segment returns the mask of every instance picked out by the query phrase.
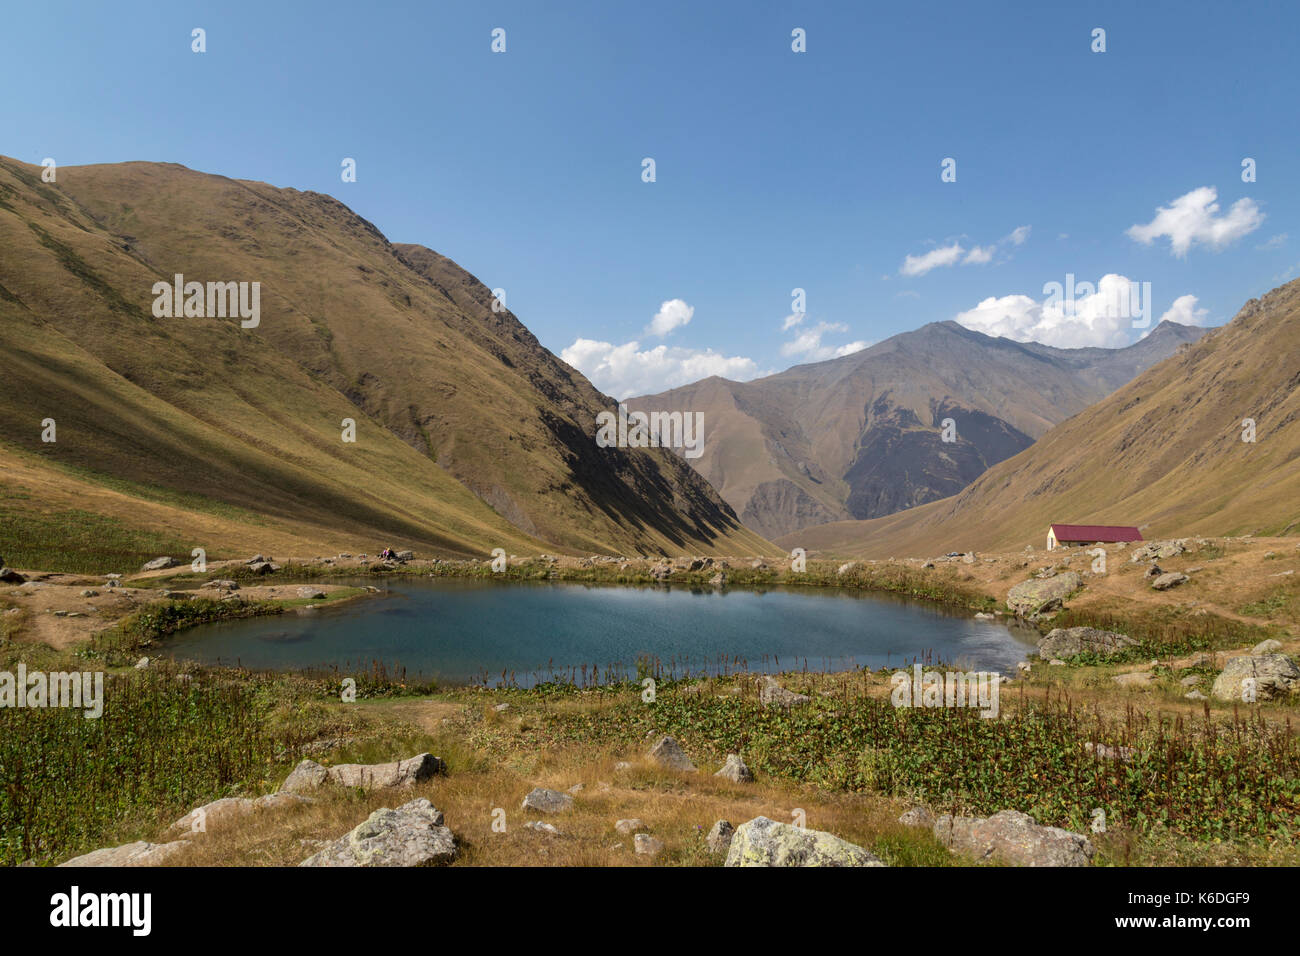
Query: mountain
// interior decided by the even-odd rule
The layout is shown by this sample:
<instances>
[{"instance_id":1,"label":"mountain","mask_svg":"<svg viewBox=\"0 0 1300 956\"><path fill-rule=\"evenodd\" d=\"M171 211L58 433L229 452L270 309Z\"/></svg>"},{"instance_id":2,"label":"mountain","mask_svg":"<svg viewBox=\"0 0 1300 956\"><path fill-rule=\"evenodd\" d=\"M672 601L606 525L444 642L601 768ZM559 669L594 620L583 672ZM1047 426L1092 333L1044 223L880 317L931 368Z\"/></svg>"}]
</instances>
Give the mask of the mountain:
<instances>
[{"instance_id":1,"label":"mountain","mask_svg":"<svg viewBox=\"0 0 1300 956\"><path fill-rule=\"evenodd\" d=\"M493 312L491 291L455 263L421 246L391 244L375 227L329 196L200 173L181 166L143 162L59 168L54 184L41 181L42 169L0 156L0 466L10 478L0 495L0 555L21 547L36 529L75 527L57 515L90 510L114 523L125 537L141 535L231 547L280 539L279 548L400 545L484 557L492 548L630 553L754 553L764 544L683 460L665 451L596 447L595 415L617 404L553 355L508 311ZM246 328L240 318L158 317L154 284L171 284L176 273L199 283L249 282L260 282L260 324ZM56 422L55 442L41 441L46 418ZM344 441L344 419L355 420L355 442Z\"/></svg>"},{"instance_id":2,"label":"mountain","mask_svg":"<svg viewBox=\"0 0 1300 956\"><path fill-rule=\"evenodd\" d=\"M1105 399L1050 430L1030 448L997 465L957 495L881 519L834 523L783 537L782 544L862 557L930 555L955 550L1000 550L1042 546L1049 523L1137 525L1148 539L1191 535L1286 534L1300 526L1300 282L1296 280L1246 304L1232 321L1153 367ZM1245 418L1255 421L1255 442L1243 441Z\"/></svg>"},{"instance_id":3,"label":"mountain","mask_svg":"<svg viewBox=\"0 0 1300 956\"><path fill-rule=\"evenodd\" d=\"M1203 329L1163 321L1141 341L1122 349L1064 349L991 337L950 321L930 324L848 356L797 367L743 384L715 377L658 394L628 400L630 410L698 411L704 413L705 449L692 463L734 508L748 527L772 538L809 526L851 518L865 519L894 513L954 494L993 465L1027 448L1051 427L1078 412L1204 333ZM955 423L955 441L944 441L943 420Z\"/></svg>"}]
</instances>

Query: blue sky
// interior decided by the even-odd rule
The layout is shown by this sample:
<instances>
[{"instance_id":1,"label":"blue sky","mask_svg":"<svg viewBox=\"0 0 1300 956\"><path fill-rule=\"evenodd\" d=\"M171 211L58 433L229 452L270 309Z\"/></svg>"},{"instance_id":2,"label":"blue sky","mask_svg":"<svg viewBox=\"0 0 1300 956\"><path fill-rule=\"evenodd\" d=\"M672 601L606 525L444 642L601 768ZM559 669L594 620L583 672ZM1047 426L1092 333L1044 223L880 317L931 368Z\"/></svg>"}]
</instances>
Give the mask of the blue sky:
<instances>
[{"instance_id":1,"label":"blue sky","mask_svg":"<svg viewBox=\"0 0 1300 956\"><path fill-rule=\"evenodd\" d=\"M1300 83L1293 56L1300 4L935 4L793 3L131 3L10 4L0 36L0 152L34 164L52 156L60 165L137 160L171 161L215 173L333 194L394 240L425 243L506 293L508 307L545 343L620 398L717 374L743 379L838 353L934 321L956 319L986 331L1061 345L1123 345L1143 333L1084 295L1072 306L1044 305L1046 283L1093 282L1109 295L1135 284L1153 323L1166 313L1210 326L1227 321L1246 300L1300 274L1300 125L1295 122ZM340 181L342 158L357 159L357 182ZM191 52L192 28L206 30L206 53ZM956 159L956 182L941 182L941 160ZM493 28L506 30L506 52L491 52ZM806 30L806 53L791 50L793 29ZM1243 182L1241 161L1256 160L1256 182ZM1106 52L1091 51L1096 27L1106 30ZM655 182L642 181L644 158L655 159ZM804 289L806 313L793 309L793 289Z\"/></svg>"}]
</instances>

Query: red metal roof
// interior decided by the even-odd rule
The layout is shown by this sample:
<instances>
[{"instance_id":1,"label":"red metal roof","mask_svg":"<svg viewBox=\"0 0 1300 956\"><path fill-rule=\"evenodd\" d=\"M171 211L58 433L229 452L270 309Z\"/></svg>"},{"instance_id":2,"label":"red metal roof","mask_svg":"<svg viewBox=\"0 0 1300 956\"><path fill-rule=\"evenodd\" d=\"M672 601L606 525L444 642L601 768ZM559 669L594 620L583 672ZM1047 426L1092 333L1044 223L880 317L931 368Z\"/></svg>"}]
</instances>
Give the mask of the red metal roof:
<instances>
[{"instance_id":1,"label":"red metal roof","mask_svg":"<svg viewBox=\"0 0 1300 956\"><path fill-rule=\"evenodd\" d=\"M1143 541L1142 535L1136 527L1126 526L1108 526L1052 524L1051 529L1054 533L1057 541L1112 542L1120 542Z\"/></svg>"}]
</instances>

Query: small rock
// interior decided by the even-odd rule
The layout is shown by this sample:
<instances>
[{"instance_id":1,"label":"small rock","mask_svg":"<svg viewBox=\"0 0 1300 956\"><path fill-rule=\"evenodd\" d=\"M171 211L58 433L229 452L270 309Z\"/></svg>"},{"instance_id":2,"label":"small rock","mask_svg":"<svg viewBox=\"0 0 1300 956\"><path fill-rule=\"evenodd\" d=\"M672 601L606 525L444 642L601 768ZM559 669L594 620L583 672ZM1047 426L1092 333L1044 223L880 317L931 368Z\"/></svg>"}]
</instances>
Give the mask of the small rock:
<instances>
[{"instance_id":1,"label":"small rock","mask_svg":"<svg viewBox=\"0 0 1300 956\"><path fill-rule=\"evenodd\" d=\"M689 772L696 771L696 767L687 756L675 739L670 736L663 736L649 752L647 756L660 766L670 769Z\"/></svg>"},{"instance_id":2,"label":"small rock","mask_svg":"<svg viewBox=\"0 0 1300 956\"><path fill-rule=\"evenodd\" d=\"M711 854L722 854L728 851L735 833L735 828L728 820L720 819L715 822L706 837L706 844Z\"/></svg>"},{"instance_id":3,"label":"small rock","mask_svg":"<svg viewBox=\"0 0 1300 956\"><path fill-rule=\"evenodd\" d=\"M918 826L932 828L935 820L934 816L930 810L921 806L911 808L900 816L899 822L906 826Z\"/></svg>"},{"instance_id":4,"label":"small rock","mask_svg":"<svg viewBox=\"0 0 1300 956\"><path fill-rule=\"evenodd\" d=\"M620 834L627 835L647 827L642 820L638 818L628 818L616 821L615 828Z\"/></svg>"},{"instance_id":5,"label":"small rock","mask_svg":"<svg viewBox=\"0 0 1300 956\"><path fill-rule=\"evenodd\" d=\"M734 753L727 755L724 766L713 775L734 782L752 782L754 778L751 772L740 756Z\"/></svg>"},{"instance_id":6,"label":"small rock","mask_svg":"<svg viewBox=\"0 0 1300 956\"><path fill-rule=\"evenodd\" d=\"M146 572L166 569L176 566L178 563L174 558L167 556L162 556L145 563L140 570Z\"/></svg>"},{"instance_id":7,"label":"small rock","mask_svg":"<svg viewBox=\"0 0 1300 956\"><path fill-rule=\"evenodd\" d=\"M522 803L522 809L545 813L557 813L572 810L574 803L574 798L569 794L554 790L539 787L534 789L527 794Z\"/></svg>"},{"instance_id":8,"label":"small rock","mask_svg":"<svg viewBox=\"0 0 1300 956\"><path fill-rule=\"evenodd\" d=\"M639 855L643 855L655 857L664 851L664 843L658 839L645 833L637 833L634 838L635 853Z\"/></svg>"}]
</instances>

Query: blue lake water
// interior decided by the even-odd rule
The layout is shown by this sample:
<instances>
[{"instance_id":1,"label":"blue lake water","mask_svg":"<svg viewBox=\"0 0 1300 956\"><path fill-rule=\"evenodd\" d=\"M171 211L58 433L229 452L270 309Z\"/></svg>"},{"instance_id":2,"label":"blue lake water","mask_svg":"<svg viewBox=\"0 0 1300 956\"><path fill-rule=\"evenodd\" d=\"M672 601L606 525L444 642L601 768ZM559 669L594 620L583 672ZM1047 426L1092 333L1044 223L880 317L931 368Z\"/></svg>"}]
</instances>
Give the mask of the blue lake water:
<instances>
[{"instance_id":1,"label":"blue lake water","mask_svg":"<svg viewBox=\"0 0 1300 956\"><path fill-rule=\"evenodd\" d=\"M906 666L915 661L941 662L965 670L1009 671L1033 648L1037 634L928 604L870 592L823 588L781 588L763 592L751 591L439 579L390 581L385 593L342 605L270 617L205 625L168 639L162 651L173 658L273 670L370 669L374 662L405 669L407 675L451 683L512 681L525 686L585 667L635 677L638 658L651 657L676 675L730 671L841 670L859 666Z\"/></svg>"}]
</instances>

